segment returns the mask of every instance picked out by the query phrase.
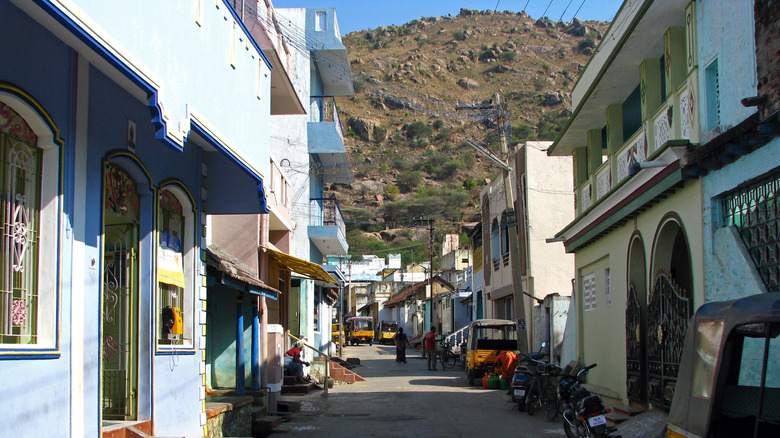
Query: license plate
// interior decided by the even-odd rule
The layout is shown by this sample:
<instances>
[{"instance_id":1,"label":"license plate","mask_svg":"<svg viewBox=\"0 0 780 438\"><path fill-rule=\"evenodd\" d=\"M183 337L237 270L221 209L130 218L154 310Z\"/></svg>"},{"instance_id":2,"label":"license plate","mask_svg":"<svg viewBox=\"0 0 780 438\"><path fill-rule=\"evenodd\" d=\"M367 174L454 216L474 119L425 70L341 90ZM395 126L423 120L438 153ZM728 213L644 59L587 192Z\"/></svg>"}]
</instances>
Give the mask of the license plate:
<instances>
[{"instance_id":1,"label":"license plate","mask_svg":"<svg viewBox=\"0 0 780 438\"><path fill-rule=\"evenodd\" d=\"M517 396L524 396L525 394L525 390L521 389L515 389L514 391L514 395Z\"/></svg>"},{"instance_id":2,"label":"license plate","mask_svg":"<svg viewBox=\"0 0 780 438\"><path fill-rule=\"evenodd\" d=\"M597 415L599 416L595 416L588 419L589 425L592 427L594 427L606 424L606 419L604 415Z\"/></svg>"}]
</instances>

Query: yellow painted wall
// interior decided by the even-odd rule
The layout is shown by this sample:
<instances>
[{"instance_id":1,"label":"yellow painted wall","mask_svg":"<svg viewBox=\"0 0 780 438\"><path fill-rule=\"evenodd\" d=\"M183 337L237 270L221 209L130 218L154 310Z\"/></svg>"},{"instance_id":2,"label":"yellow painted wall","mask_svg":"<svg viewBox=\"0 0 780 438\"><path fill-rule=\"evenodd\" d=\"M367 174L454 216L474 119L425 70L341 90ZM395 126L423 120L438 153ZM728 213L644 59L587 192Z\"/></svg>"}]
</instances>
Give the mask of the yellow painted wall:
<instances>
[{"instance_id":1,"label":"yellow painted wall","mask_svg":"<svg viewBox=\"0 0 780 438\"><path fill-rule=\"evenodd\" d=\"M650 271L655 237L659 227L668 214L673 213L682 221L682 226L687 238L693 274L693 284L694 310L703 303L704 293L702 243L702 202L700 181L685 181L682 188L600 238L576 252L576 271L577 275L576 302L578 317L578 342L579 360L584 364L599 363L590 373L587 381L591 388L605 396L626 402L625 329L625 314L627 290L627 274L628 254L630 239L635 230L639 231L644 241L646 268L649 277L647 291L651 290L652 275ZM583 292L583 279L590 274L594 275L596 295L595 310L584 311ZM610 304L607 299L605 275L605 269L609 269Z\"/></svg>"}]
</instances>

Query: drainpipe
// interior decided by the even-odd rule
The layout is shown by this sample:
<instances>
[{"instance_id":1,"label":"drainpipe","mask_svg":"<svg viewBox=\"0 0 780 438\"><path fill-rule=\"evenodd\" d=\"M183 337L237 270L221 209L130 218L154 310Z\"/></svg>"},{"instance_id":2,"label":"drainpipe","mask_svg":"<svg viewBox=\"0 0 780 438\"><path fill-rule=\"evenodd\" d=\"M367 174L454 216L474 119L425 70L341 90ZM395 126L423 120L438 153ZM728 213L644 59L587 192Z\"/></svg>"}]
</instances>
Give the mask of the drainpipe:
<instances>
[{"instance_id":1,"label":"drainpipe","mask_svg":"<svg viewBox=\"0 0 780 438\"><path fill-rule=\"evenodd\" d=\"M629 170L629 175L634 175L638 173L641 169L650 168L654 168L665 167L669 165L669 163L662 161L656 160L651 161L637 162L630 165Z\"/></svg>"},{"instance_id":2,"label":"drainpipe","mask_svg":"<svg viewBox=\"0 0 780 438\"><path fill-rule=\"evenodd\" d=\"M275 349L275 345L270 345L268 333L268 322L266 297L258 297L259 317L259 343L261 347L258 355L260 383L261 387L269 387L268 371L269 365L269 348ZM260 280L267 284L271 285L268 280L268 259L267 252L258 248L258 272ZM268 214L262 214L258 216L259 224L259 242L262 247L268 245L268 234L270 219ZM272 410L276 410L276 401L273 396L274 393L269 391L269 406Z\"/></svg>"}]
</instances>

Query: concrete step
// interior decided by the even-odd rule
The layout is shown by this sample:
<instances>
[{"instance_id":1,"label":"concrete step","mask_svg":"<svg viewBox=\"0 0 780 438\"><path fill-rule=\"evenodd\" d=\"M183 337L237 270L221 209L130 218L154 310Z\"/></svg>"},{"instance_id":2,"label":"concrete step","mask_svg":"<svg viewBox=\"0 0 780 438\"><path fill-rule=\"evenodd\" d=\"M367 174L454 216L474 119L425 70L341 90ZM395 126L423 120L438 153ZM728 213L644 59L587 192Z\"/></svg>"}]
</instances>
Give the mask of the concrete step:
<instances>
[{"instance_id":1,"label":"concrete step","mask_svg":"<svg viewBox=\"0 0 780 438\"><path fill-rule=\"evenodd\" d=\"M277 411L282 412L291 413L295 413L301 411L301 401L288 398L281 397L277 402Z\"/></svg>"},{"instance_id":2,"label":"concrete step","mask_svg":"<svg viewBox=\"0 0 780 438\"><path fill-rule=\"evenodd\" d=\"M282 424L282 417L276 416L267 416L263 417L253 418L252 425L252 431L253 435L263 435L261 436L270 435L277 428Z\"/></svg>"},{"instance_id":3,"label":"concrete step","mask_svg":"<svg viewBox=\"0 0 780 438\"><path fill-rule=\"evenodd\" d=\"M616 412L612 412L607 414L605 414L608 424L616 425L621 423L631 418L630 416L626 415Z\"/></svg>"},{"instance_id":4,"label":"concrete step","mask_svg":"<svg viewBox=\"0 0 780 438\"><path fill-rule=\"evenodd\" d=\"M611 409L616 412L631 417L642 413L647 410L638 407L625 405L615 406Z\"/></svg>"},{"instance_id":5,"label":"concrete step","mask_svg":"<svg viewBox=\"0 0 780 438\"><path fill-rule=\"evenodd\" d=\"M315 389L315 385L310 382L303 384L287 385L283 385L281 390L281 394L293 394L304 395L309 393Z\"/></svg>"}]
</instances>

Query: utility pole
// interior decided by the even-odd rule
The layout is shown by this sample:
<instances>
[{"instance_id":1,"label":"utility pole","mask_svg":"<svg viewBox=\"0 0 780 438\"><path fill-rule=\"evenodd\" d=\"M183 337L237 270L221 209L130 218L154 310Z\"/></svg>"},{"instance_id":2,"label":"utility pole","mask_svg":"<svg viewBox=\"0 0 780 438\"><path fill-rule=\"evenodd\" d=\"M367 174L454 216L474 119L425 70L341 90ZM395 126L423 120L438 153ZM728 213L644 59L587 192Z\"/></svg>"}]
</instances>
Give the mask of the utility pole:
<instances>
[{"instance_id":1,"label":"utility pole","mask_svg":"<svg viewBox=\"0 0 780 438\"><path fill-rule=\"evenodd\" d=\"M520 263L520 244L525 245L525 242L520 242L518 238L518 228L521 224L514 207L515 199L511 177L512 169L504 160L497 157L485 147L469 140L468 143L481 154L490 159L502 167L506 206L505 214L510 218L514 218L514 222L508 221L510 257L512 264L513 301L517 328L518 342L518 349L523 353L528 353L528 342L527 321L525 315L525 295L529 295L523 290L523 278ZM497 121L499 132L500 151L505 157L509 157L509 148L506 136L508 122L504 106L500 100L500 95L496 92L492 104L488 105L466 106L457 106L457 110L497 110Z\"/></svg>"},{"instance_id":2,"label":"utility pole","mask_svg":"<svg viewBox=\"0 0 780 438\"><path fill-rule=\"evenodd\" d=\"M434 221L433 217L428 219L429 225L429 264L430 262L429 270L429 274L428 283L429 289L427 298L432 299L433 297L432 284L433 286L433 265L434 243Z\"/></svg>"}]
</instances>

